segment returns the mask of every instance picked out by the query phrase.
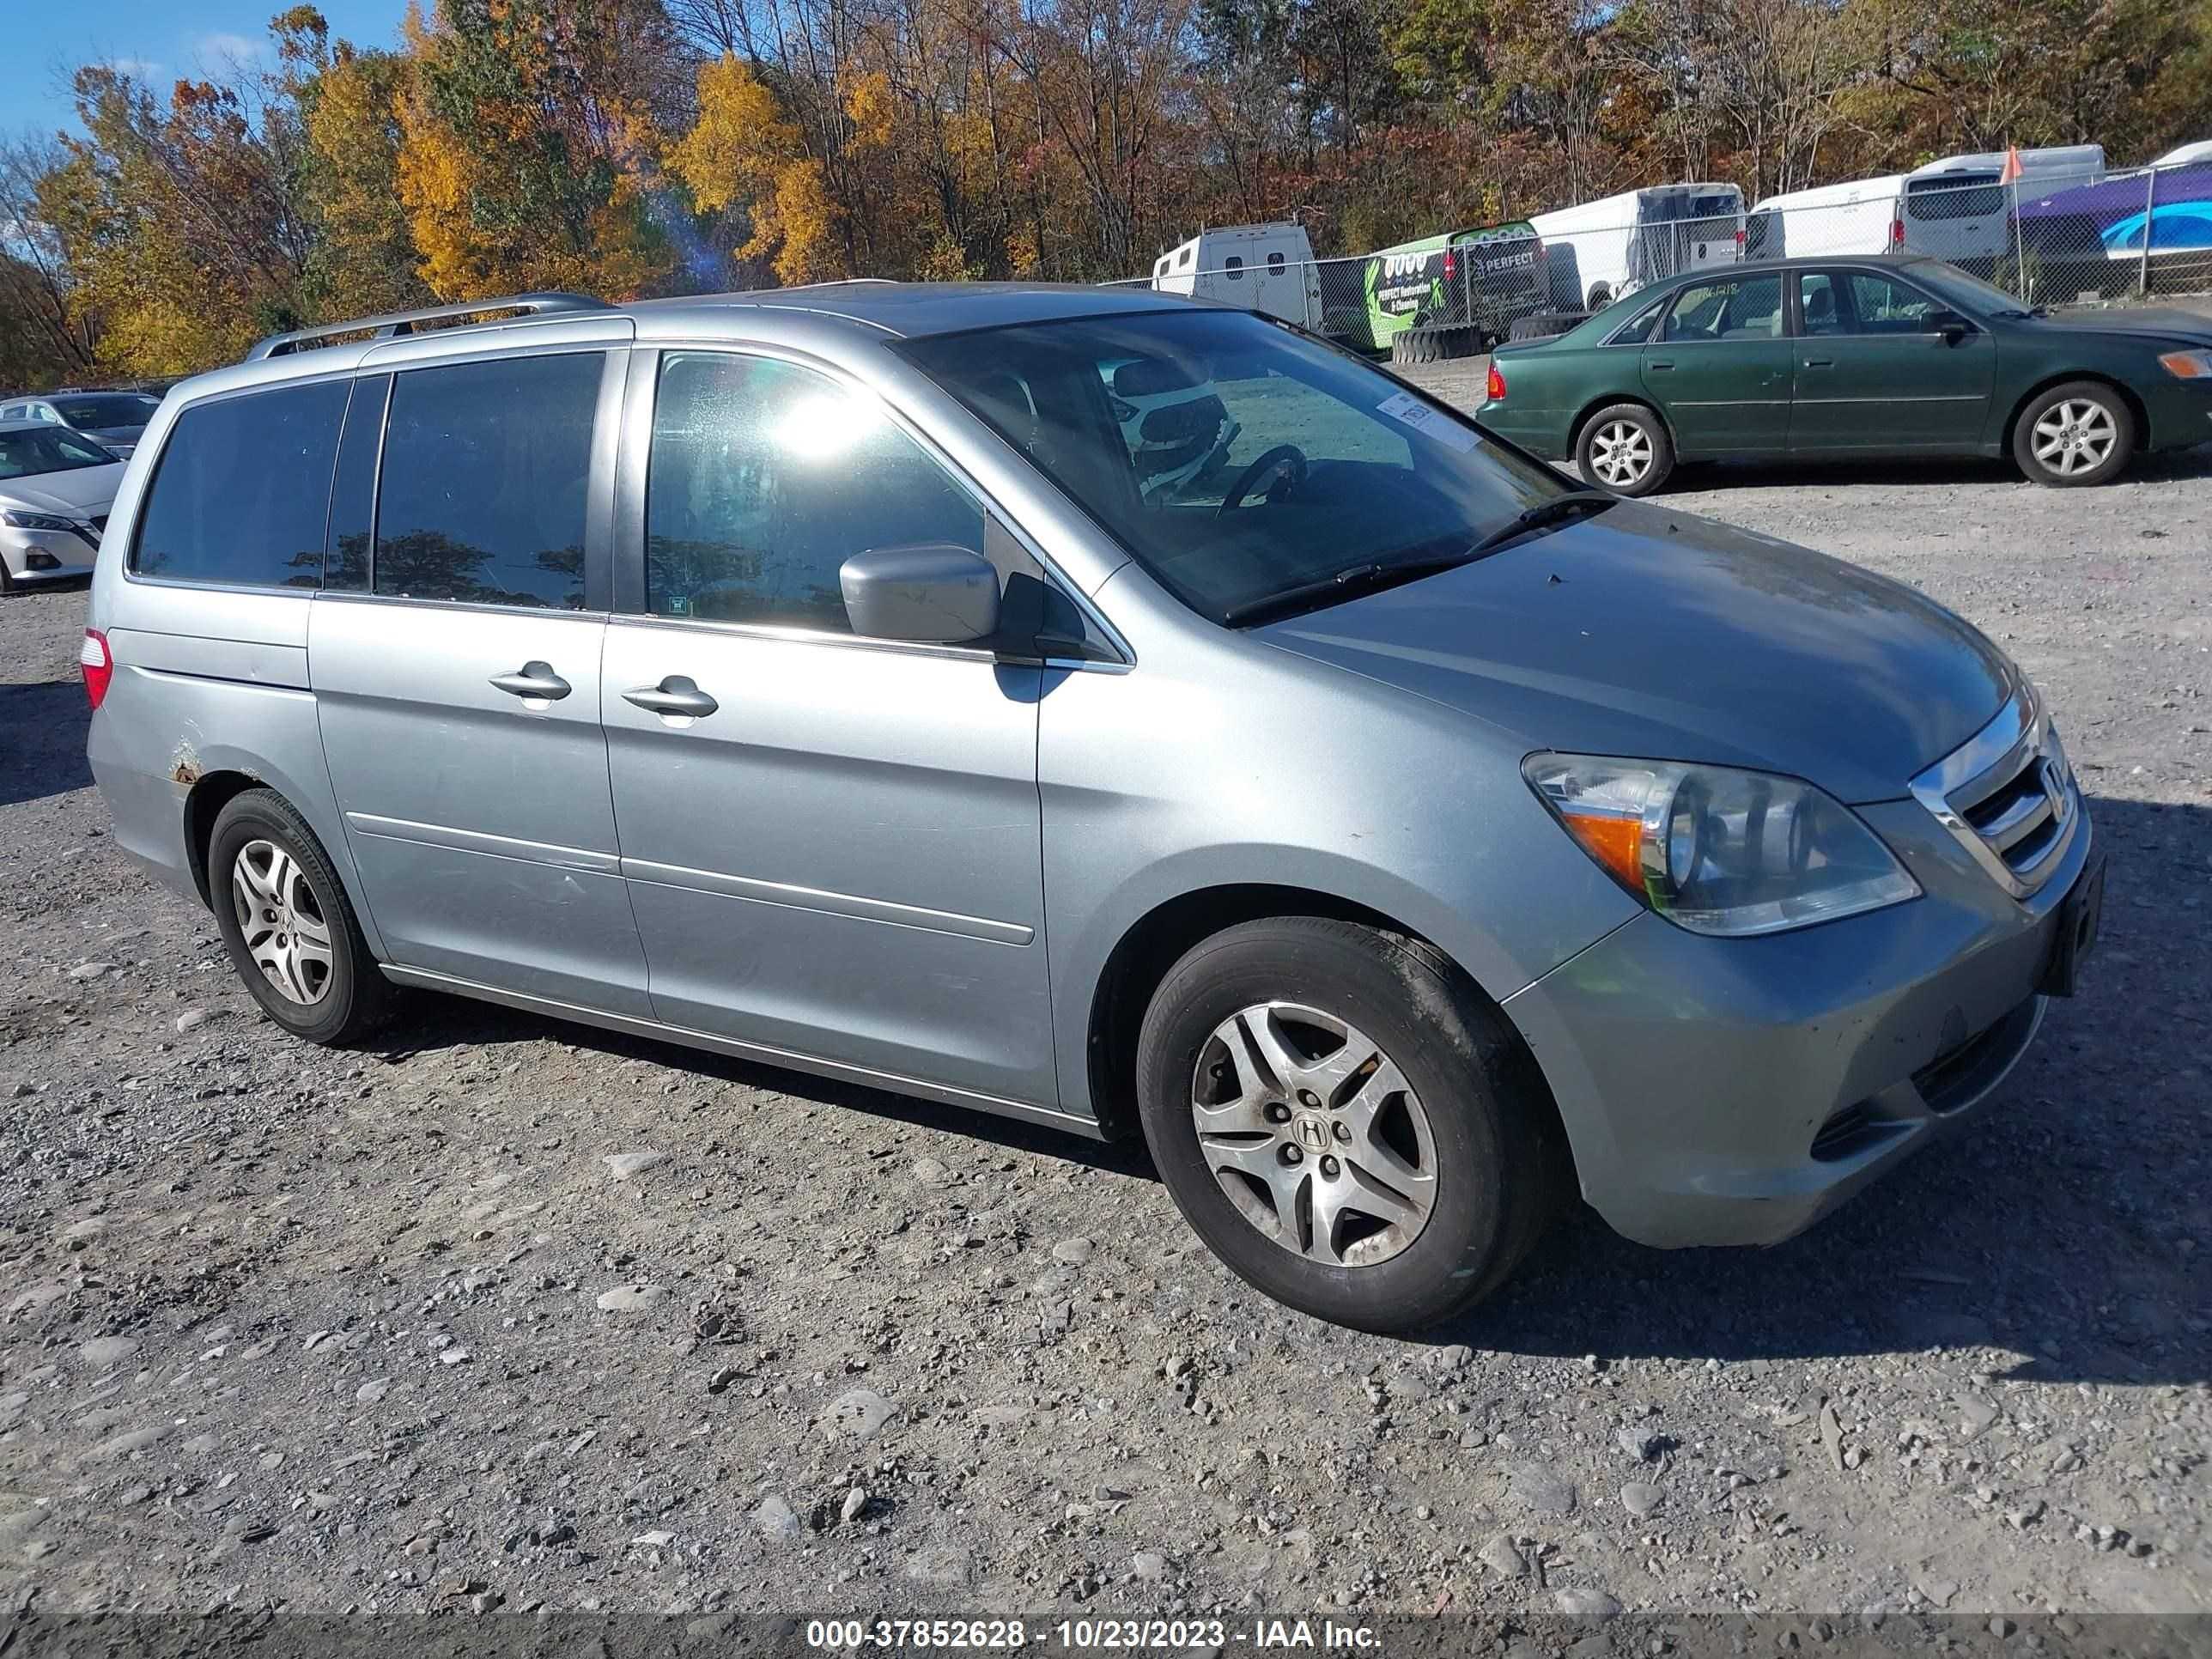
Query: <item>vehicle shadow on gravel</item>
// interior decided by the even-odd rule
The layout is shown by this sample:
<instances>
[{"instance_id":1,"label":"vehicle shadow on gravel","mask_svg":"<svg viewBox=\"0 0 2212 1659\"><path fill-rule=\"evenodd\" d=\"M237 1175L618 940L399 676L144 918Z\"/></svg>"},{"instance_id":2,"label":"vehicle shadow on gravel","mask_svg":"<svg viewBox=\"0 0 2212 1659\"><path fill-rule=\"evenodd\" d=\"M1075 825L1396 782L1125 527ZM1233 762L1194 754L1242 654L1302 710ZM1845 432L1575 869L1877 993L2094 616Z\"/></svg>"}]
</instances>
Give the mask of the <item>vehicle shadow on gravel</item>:
<instances>
[{"instance_id":1,"label":"vehicle shadow on gravel","mask_svg":"<svg viewBox=\"0 0 2212 1659\"><path fill-rule=\"evenodd\" d=\"M2006 483L2033 489L2008 459L1945 457L1921 459L1886 457L1878 460L1819 462L1732 460L1683 465L1655 499L1658 501L1701 490L1742 487L1889 486L1919 489L1932 485ZM2170 483L2212 478L2212 444L2137 456L2109 489L2136 483Z\"/></svg>"},{"instance_id":2,"label":"vehicle shadow on gravel","mask_svg":"<svg viewBox=\"0 0 2212 1659\"><path fill-rule=\"evenodd\" d=\"M1861 1355L1986 1352L1979 1364L1997 1375L2043 1381L2196 1384L2212 1379L2212 1285L2188 1238L2212 1249L2212 1113L2193 1023L2212 974L2212 938L2179 888L2212 864L2212 810L2100 799L2090 803L2099 844L2112 858L2102 937L2079 999L2054 1005L2034 1049L1976 1115L1801 1237L1769 1250L1654 1251L1621 1239L1587 1208L1567 1214L1513 1280L1487 1303L1417 1340L1533 1355L1796 1362ZM551 1037L575 1044L1130 1177L1156 1179L1140 1142L1094 1143L1050 1128L459 1000L425 996L386 1055ZM1162 1227L1179 1226L1164 1191L1156 1192Z\"/></svg>"},{"instance_id":3,"label":"vehicle shadow on gravel","mask_svg":"<svg viewBox=\"0 0 2212 1659\"><path fill-rule=\"evenodd\" d=\"M39 799L89 787L93 781L86 757L86 739L90 715L83 684L74 679L29 684L0 684L0 732L7 734L8 764L0 767L0 807Z\"/></svg>"}]
</instances>

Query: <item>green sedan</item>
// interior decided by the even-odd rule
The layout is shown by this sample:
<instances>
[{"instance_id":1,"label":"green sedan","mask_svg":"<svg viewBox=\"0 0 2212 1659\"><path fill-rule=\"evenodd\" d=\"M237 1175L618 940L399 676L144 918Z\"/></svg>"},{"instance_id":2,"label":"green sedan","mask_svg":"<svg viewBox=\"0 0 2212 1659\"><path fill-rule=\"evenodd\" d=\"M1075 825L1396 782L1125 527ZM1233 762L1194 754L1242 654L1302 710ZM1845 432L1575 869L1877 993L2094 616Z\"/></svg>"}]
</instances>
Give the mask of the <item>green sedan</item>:
<instances>
[{"instance_id":1,"label":"green sedan","mask_svg":"<svg viewBox=\"0 0 2212 1659\"><path fill-rule=\"evenodd\" d=\"M1635 496L1659 489L1678 462L1713 459L1946 455L2012 457L2030 480L2056 487L2100 483L2118 475L2136 452L2186 447L2212 440L2212 319L2172 311L2117 310L2054 316L1939 260L1911 257L1787 260L1696 270L1648 286L1552 339L1504 345L1493 354L1480 423L1543 458L1573 461L1592 488Z\"/></svg>"}]
</instances>

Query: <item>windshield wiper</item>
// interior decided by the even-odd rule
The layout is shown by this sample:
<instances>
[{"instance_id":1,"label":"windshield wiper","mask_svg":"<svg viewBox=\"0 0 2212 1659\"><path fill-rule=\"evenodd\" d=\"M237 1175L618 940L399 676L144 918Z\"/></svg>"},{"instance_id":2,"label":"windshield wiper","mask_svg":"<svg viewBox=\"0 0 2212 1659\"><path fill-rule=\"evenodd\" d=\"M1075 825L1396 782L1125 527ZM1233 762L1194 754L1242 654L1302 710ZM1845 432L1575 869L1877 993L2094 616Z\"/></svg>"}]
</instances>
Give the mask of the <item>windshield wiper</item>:
<instances>
[{"instance_id":1,"label":"windshield wiper","mask_svg":"<svg viewBox=\"0 0 2212 1659\"><path fill-rule=\"evenodd\" d=\"M1474 544L1467 556L1472 557L1494 551L1525 535L1608 509L1616 503L1617 497L1595 491L1577 491L1561 495L1530 507Z\"/></svg>"},{"instance_id":2,"label":"windshield wiper","mask_svg":"<svg viewBox=\"0 0 2212 1659\"><path fill-rule=\"evenodd\" d=\"M1358 593L1369 592L1408 582L1466 563L1472 555L1463 552L1384 562L1365 562L1344 568L1329 576L1304 582L1230 607L1223 615L1224 624L1236 628L1271 620L1340 602Z\"/></svg>"}]
</instances>

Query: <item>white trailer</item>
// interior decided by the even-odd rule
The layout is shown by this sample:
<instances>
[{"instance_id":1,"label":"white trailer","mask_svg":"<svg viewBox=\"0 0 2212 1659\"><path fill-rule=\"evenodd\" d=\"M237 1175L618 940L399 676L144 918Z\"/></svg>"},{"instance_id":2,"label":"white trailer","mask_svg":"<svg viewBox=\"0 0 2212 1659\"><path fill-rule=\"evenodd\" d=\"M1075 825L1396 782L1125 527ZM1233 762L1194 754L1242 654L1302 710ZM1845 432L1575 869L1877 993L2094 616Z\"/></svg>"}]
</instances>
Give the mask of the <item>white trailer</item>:
<instances>
[{"instance_id":1,"label":"white trailer","mask_svg":"<svg viewBox=\"0 0 2212 1659\"><path fill-rule=\"evenodd\" d=\"M1732 263L1740 258L1744 229L1744 205L1741 190L1732 184L1679 183L1632 191L1530 217L1545 248L1551 301L1559 307L1598 308L1646 283L1682 270Z\"/></svg>"},{"instance_id":2,"label":"white trailer","mask_svg":"<svg viewBox=\"0 0 2212 1659\"><path fill-rule=\"evenodd\" d=\"M1308 235L1301 225L1285 222L1205 229L1157 259L1151 284L1154 289L1233 304L1310 327L1319 327L1322 316L1319 270Z\"/></svg>"},{"instance_id":3,"label":"white trailer","mask_svg":"<svg viewBox=\"0 0 2212 1659\"><path fill-rule=\"evenodd\" d=\"M1949 155L1914 170L1771 196L1755 204L1747 221L1746 258L1758 259L1809 256L1857 257L1889 252L1923 253L1985 270L2008 252L2013 189L2002 182L2006 157L2004 151ZM2077 145L2021 150L2021 195L2042 196L2069 186L2095 182L2106 174L2105 154L2100 145Z\"/></svg>"}]
</instances>

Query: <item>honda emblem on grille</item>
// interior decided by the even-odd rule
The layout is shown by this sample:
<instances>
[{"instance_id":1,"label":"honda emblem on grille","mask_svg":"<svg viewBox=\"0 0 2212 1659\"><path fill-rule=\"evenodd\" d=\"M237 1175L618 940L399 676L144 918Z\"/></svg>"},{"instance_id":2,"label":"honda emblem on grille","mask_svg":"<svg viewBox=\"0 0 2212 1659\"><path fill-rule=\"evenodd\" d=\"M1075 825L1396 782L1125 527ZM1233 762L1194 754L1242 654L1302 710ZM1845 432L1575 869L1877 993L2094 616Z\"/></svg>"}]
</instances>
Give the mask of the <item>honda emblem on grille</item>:
<instances>
[{"instance_id":1,"label":"honda emblem on grille","mask_svg":"<svg viewBox=\"0 0 2212 1659\"><path fill-rule=\"evenodd\" d=\"M2045 757L2039 763L2039 781L2051 806L2054 822L2063 824L2069 811L2064 772L2054 759Z\"/></svg>"}]
</instances>

